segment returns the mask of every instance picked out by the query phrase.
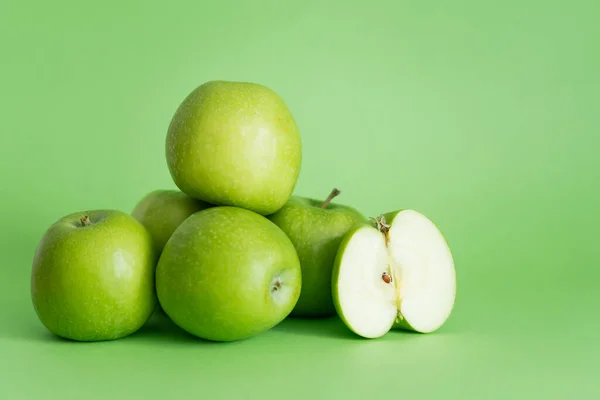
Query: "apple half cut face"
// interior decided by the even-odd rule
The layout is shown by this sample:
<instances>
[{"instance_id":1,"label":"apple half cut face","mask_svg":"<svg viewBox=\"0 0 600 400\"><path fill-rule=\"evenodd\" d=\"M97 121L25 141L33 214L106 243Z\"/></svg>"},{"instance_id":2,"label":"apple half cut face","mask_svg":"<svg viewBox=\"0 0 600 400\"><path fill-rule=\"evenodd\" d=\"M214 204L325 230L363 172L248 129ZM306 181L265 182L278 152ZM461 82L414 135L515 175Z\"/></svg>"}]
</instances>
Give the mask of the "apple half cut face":
<instances>
[{"instance_id":1,"label":"apple half cut face","mask_svg":"<svg viewBox=\"0 0 600 400\"><path fill-rule=\"evenodd\" d=\"M360 225L347 234L342 241L337 253L332 278L332 292L337 313L351 331L363 337L374 338L382 336L392 329L401 329L424 333L433 332L442 326L448 318L453 308L456 294L456 280L454 262L446 241L436 226L425 216L415 210L402 210L382 215L375 220L373 225Z\"/></svg>"}]
</instances>

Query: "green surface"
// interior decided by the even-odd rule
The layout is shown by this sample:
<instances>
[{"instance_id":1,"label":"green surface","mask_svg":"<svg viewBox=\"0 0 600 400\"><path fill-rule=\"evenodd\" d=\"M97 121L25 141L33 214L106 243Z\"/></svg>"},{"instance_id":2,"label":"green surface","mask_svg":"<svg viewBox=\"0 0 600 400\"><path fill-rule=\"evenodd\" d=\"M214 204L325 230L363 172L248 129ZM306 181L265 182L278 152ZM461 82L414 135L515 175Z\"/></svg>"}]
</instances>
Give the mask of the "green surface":
<instances>
[{"instance_id":1,"label":"green surface","mask_svg":"<svg viewBox=\"0 0 600 400\"><path fill-rule=\"evenodd\" d=\"M367 398L592 399L600 397L599 290L600 121L598 112L600 85L600 6L597 1L438 1L168 2L28 2L0 1L0 177L2 183L0 297L0 399L200 398L294 398ZM369 216L406 207L421 211L441 227L454 253L458 277L458 296L454 313L441 331L428 335L393 333L375 341L357 340L335 319L324 321L288 320L270 332L247 341L225 344L198 342L156 321L134 336L116 342L79 344L53 339L35 317L29 294L30 268L35 247L48 226L63 215L83 209L110 208L131 209L143 194L156 188L173 188L163 155L167 125L181 100L198 84L213 79L248 80L269 85L285 99L299 124L303 141L303 164L296 194L318 198L335 186L344 191L338 200L353 205Z\"/></svg>"}]
</instances>

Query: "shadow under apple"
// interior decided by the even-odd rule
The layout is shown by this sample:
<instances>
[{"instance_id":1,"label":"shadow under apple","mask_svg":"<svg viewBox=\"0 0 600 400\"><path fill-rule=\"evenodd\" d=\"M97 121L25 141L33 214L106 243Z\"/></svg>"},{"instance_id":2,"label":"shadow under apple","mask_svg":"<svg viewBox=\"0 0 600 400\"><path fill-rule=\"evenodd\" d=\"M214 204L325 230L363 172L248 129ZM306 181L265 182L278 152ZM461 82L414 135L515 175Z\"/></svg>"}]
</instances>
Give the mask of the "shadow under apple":
<instances>
[{"instance_id":1,"label":"shadow under apple","mask_svg":"<svg viewBox=\"0 0 600 400\"><path fill-rule=\"evenodd\" d=\"M177 326L161 309L157 309L145 324L136 332L129 336L132 340L138 340L148 342L157 342L162 341L186 343L201 342L206 342L190 334Z\"/></svg>"},{"instance_id":2,"label":"shadow under apple","mask_svg":"<svg viewBox=\"0 0 600 400\"><path fill-rule=\"evenodd\" d=\"M276 334L329 338L333 338L356 341L364 341L365 339L358 336L349 330L337 316L332 317L314 318L288 317L269 331ZM158 342L162 341L188 343L194 343L228 345L244 342L253 338L229 342L215 342L198 338L188 333L172 322L168 316L158 309L145 325L137 332L130 336L132 339L137 340Z\"/></svg>"},{"instance_id":3,"label":"shadow under apple","mask_svg":"<svg viewBox=\"0 0 600 400\"><path fill-rule=\"evenodd\" d=\"M287 335L312 336L334 338L359 341L364 340L355 334L346 327L339 317L335 316L331 317L312 318L288 317L273 329L273 331L283 333Z\"/></svg>"}]
</instances>

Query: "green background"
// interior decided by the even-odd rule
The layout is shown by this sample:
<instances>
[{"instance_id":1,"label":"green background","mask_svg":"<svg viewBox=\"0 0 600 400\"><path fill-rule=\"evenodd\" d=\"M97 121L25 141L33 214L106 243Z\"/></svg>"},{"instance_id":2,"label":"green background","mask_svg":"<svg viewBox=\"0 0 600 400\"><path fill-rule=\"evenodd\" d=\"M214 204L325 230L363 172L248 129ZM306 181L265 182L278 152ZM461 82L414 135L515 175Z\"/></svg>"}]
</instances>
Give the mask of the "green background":
<instances>
[{"instance_id":1,"label":"green background","mask_svg":"<svg viewBox=\"0 0 600 400\"><path fill-rule=\"evenodd\" d=\"M600 146L600 5L596 0L546 1L520 0L496 1L241 1L105 2L1 0L0 5L0 161L2 186L0 293L0 398L5 399L61 398L245 398L261 394L265 398L459 398L488 399L524 398L589 399L600 397L599 292ZM153 321L137 335L115 342L79 344L54 339L37 320L30 302L29 275L34 249L48 225L67 213L92 208L118 208L129 212L142 195L155 188L173 188L164 157L166 127L180 101L198 84L215 79L255 81L275 89L291 107L302 132L305 159L295 194L324 198L335 185L344 191L339 199L371 216L400 208L415 208L438 223L453 250L458 274L458 295L454 313L441 330L428 336L393 332L378 340L361 340L349 334L337 318L318 321L287 320L269 332L246 341L218 345L194 340L162 321Z\"/></svg>"}]
</instances>

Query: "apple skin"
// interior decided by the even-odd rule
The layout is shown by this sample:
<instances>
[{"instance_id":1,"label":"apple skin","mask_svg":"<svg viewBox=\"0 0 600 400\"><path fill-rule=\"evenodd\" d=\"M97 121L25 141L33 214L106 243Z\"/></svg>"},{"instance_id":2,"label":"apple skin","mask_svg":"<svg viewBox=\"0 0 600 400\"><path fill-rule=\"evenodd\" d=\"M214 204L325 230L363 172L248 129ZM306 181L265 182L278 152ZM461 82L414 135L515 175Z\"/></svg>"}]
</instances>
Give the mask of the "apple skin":
<instances>
[{"instance_id":1,"label":"apple skin","mask_svg":"<svg viewBox=\"0 0 600 400\"><path fill-rule=\"evenodd\" d=\"M211 206L211 205L202 201L192 198L178 190L154 190L146 195L137 203L132 212L131 215L144 225L151 235L156 249L160 255L164 246L177 227L186 219L195 212L205 209Z\"/></svg>"},{"instance_id":2,"label":"apple skin","mask_svg":"<svg viewBox=\"0 0 600 400\"><path fill-rule=\"evenodd\" d=\"M36 314L44 326L56 336L77 341L99 341L123 338L135 332L144 325L156 308L157 300L154 283L155 269L157 258L149 232L136 220L126 213L116 210L94 210L66 215L51 225L43 236L36 249L31 272L31 297ZM91 224L84 226L80 220L87 215Z\"/></svg>"},{"instance_id":3,"label":"apple skin","mask_svg":"<svg viewBox=\"0 0 600 400\"><path fill-rule=\"evenodd\" d=\"M210 81L199 86L186 97L176 111L169 125L166 141L166 159L171 176L179 189L190 196L214 205L242 207L265 216L273 213L283 206L291 195L299 177L302 158L302 146L298 126L284 101L271 89L255 83L226 81Z\"/></svg>"},{"instance_id":4,"label":"apple skin","mask_svg":"<svg viewBox=\"0 0 600 400\"><path fill-rule=\"evenodd\" d=\"M179 226L168 241L158 263L156 281L158 297L163 310L176 325L193 335L210 341L233 341L249 338L270 329L287 317L297 302L301 289L302 278L299 260L292 243L283 231L265 217L248 210L229 206L217 206L200 211L192 215Z\"/></svg>"},{"instance_id":5,"label":"apple skin","mask_svg":"<svg viewBox=\"0 0 600 400\"><path fill-rule=\"evenodd\" d=\"M331 203L325 209L321 208L322 201L311 198L296 196L292 196L283 208L268 218L281 228L292 241L300 259L302 271L302 290L298 301L291 315L297 317L328 317L336 314L335 308L332 297L332 272L337 250L344 236L357 224L369 222L367 218L354 208L343 204Z\"/></svg>"}]
</instances>

